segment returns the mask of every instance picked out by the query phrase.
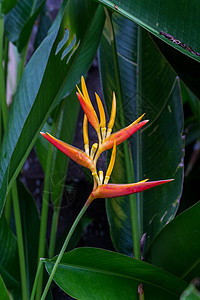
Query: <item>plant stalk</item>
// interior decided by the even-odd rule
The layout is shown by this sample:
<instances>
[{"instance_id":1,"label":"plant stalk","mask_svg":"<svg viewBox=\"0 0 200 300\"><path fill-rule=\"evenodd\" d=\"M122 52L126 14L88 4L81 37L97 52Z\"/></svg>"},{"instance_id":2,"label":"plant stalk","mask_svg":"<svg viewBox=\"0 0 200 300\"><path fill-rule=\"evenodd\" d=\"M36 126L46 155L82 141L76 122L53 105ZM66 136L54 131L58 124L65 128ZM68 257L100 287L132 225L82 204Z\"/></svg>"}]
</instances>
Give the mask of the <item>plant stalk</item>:
<instances>
[{"instance_id":1,"label":"plant stalk","mask_svg":"<svg viewBox=\"0 0 200 300\"><path fill-rule=\"evenodd\" d=\"M138 206L136 198L136 194L131 194L133 195L129 195L130 210L131 216L132 236L134 257L137 259L141 259L140 244L140 230L138 214ZM112 20L112 16L106 8L105 7L105 11L108 24L110 33L111 43L115 73L117 91L117 95L118 101L121 107L123 103L122 98L122 91L121 86L119 66L118 61L117 50L114 31ZM129 150L128 143L124 141L123 145L125 161L126 172L127 176L127 182L130 183L134 181L134 174L133 163L130 151ZM122 126L123 127L127 126L126 125L123 112L122 110L120 114L120 119Z\"/></svg>"},{"instance_id":2,"label":"plant stalk","mask_svg":"<svg viewBox=\"0 0 200 300\"><path fill-rule=\"evenodd\" d=\"M19 261L20 269L21 280L22 292L22 298L23 300L27 300L28 299L27 282L26 275L26 271L25 256L24 249L23 236L21 222L20 211L18 195L17 186L16 181L15 181L12 187L12 194L14 213L16 229L17 240L18 248Z\"/></svg>"},{"instance_id":3,"label":"plant stalk","mask_svg":"<svg viewBox=\"0 0 200 300\"><path fill-rule=\"evenodd\" d=\"M37 284L41 269L43 261L42 257L39 261L39 262L35 278L33 286L30 300L34 300L35 292L36 292Z\"/></svg>"},{"instance_id":4,"label":"plant stalk","mask_svg":"<svg viewBox=\"0 0 200 300\"><path fill-rule=\"evenodd\" d=\"M41 298L41 300L44 300L47 294L54 276L56 272L58 265L61 260L63 256L67 246L73 233L82 217L86 211L88 207L86 204L85 204L79 213L72 226L68 234L60 252L56 260L47 283Z\"/></svg>"}]
</instances>

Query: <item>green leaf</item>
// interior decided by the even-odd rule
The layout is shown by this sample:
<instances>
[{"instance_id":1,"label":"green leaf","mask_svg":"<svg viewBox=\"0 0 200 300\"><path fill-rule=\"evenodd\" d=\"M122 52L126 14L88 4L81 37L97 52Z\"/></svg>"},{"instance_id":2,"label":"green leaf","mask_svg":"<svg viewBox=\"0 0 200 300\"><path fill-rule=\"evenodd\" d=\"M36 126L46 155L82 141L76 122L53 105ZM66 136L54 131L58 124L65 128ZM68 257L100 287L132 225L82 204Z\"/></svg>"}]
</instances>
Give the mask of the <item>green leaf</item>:
<instances>
[{"instance_id":1,"label":"green leaf","mask_svg":"<svg viewBox=\"0 0 200 300\"><path fill-rule=\"evenodd\" d=\"M2 0L0 1L1 5L1 9L2 13L6 15L14 6L15 8L15 6L17 2L17 0Z\"/></svg>"},{"instance_id":2,"label":"green leaf","mask_svg":"<svg viewBox=\"0 0 200 300\"><path fill-rule=\"evenodd\" d=\"M97 300L120 299L138 299L137 296L138 284L143 283L145 296L148 300L155 299L169 299L178 299L178 295L184 290L187 284L184 281L173 275L146 263L121 254L100 249L90 248L80 248L64 254L63 258L59 265L54 278L55 282L67 293L77 299ZM49 273L51 272L56 258L49 260L45 259L45 265Z\"/></svg>"},{"instance_id":3,"label":"green leaf","mask_svg":"<svg viewBox=\"0 0 200 300\"><path fill-rule=\"evenodd\" d=\"M21 219L23 231L23 237L25 252L25 257L27 269L28 278L28 282L29 294L31 291L36 272L38 260L37 253L39 237L40 221L38 210L35 204L34 200L31 195L25 187L20 181L18 184L18 191L20 202L20 207Z\"/></svg>"},{"instance_id":4,"label":"green leaf","mask_svg":"<svg viewBox=\"0 0 200 300\"><path fill-rule=\"evenodd\" d=\"M197 52L200 48L200 38L198 32L200 24L199 13L200 15L200 4L198 0L191 0L193 1L184 0L175 3L173 0L165 0L158 2L150 0L143 1L121 0L95 0L111 9L115 12L129 19L139 25L153 34L158 37L166 43L175 48L186 55L195 60L200 61L199 56L193 54L187 50L172 42L162 35L161 36L160 31L163 31L171 35L185 44L187 44ZM190 34L192 29L193 35Z\"/></svg>"},{"instance_id":5,"label":"green leaf","mask_svg":"<svg viewBox=\"0 0 200 300\"><path fill-rule=\"evenodd\" d=\"M163 226L173 218L177 210L182 188L183 168L183 141L182 137L183 119L179 83L171 69L161 55L145 31L138 28L136 24L115 14L113 18L117 50L122 101L120 104L120 93L117 89L109 33L107 27L104 32L100 48L100 65L104 96L108 108L111 108L112 92L117 90L117 116L114 131L130 124L143 113L146 113L145 118L151 121L137 134L129 138L128 145L132 157L125 153L125 145L118 146L115 166L111 178L113 183L125 183L129 181L128 168L133 158L134 172L131 182L147 179L154 180L174 178L174 182L149 190L137 195L137 200L143 208L140 216L142 225L140 237L146 232L146 248ZM128 197L107 200L107 208L108 216L111 227L111 234L114 245L117 251L132 255L132 234L130 216L130 209Z\"/></svg>"},{"instance_id":6,"label":"green leaf","mask_svg":"<svg viewBox=\"0 0 200 300\"><path fill-rule=\"evenodd\" d=\"M94 47L91 53L86 42L87 35L96 32L94 44L97 48L101 33L102 26L99 27L100 22L104 22L104 14L98 23L94 23L97 6L89 1L71 0L67 5L59 29L51 33L43 42L34 54L26 67L16 93L9 115L8 125L6 129L0 156L0 193L2 199L6 195L1 193L5 189L6 175L9 169L8 191L16 177L35 142L38 134L47 118L48 115L54 106L63 87L67 84L70 92L73 89L76 83L75 79L79 78L87 69L90 65L81 64L81 60L77 65L79 55L87 54L91 64L94 57ZM103 9L100 6L97 13ZM0 207L2 210L3 204L2 200ZM63 52L65 56L62 58Z\"/></svg>"},{"instance_id":7,"label":"green leaf","mask_svg":"<svg viewBox=\"0 0 200 300\"><path fill-rule=\"evenodd\" d=\"M187 289L183 292L180 298L180 300L199 300L200 298L200 293L195 287L193 284L190 284Z\"/></svg>"},{"instance_id":8,"label":"green leaf","mask_svg":"<svg viewBox=\"0 0 200 300\"><path fill-rule=\"evenodd\" d=\"M150 247L147 253L146 258L147 261L172 273L190 282L195 277L199 276L200 272L200 242L199 238L200 232L200 202L199 202L193 206L176 217L175 219L162 229L162 230L157 236Z\"/></svg>"},{"instance_id":9,"label":"green leaf","mask_svg":"<svg viewBox=\"0 0 200 300\"><path fill-rule=\"evenodd\" d=\"M10 300L10 298L8 292L1 276L0 274L0 290L1 300Z\"/></svg>"},{"instance_id":10,"label":"green leaf","mask_svg":"<svg viewBox=\"0 0 200 300\"><path fill-rule=\"evenodd\" d=\"M1 216L0 221L0 273L8 289L18 289L20 285L20 276L19 272L18 255L17 241L15 236L8 225L6 220L5 220L4 216Z\"/></svg>"},{"instance_id":11,"label":"green leaf","mask_svg":"<svg viewBox=\"0 0 200 300\"><path fill-rule=\"evenodd\" d=\"M42 8L45 2L45 0L39 0L35 1L31 0L19 0L16 5L5 18L5 32L9 40L17 45L19 52L21 52L23 48L29 40L30 36L34 23Z\"/></svg>"},{"instance_id":12,"label":"green leaf","mask_svg":"<svg viewBox=\"0 0 200 300\"><path fill-rule=\"evenodd\" d=\"M156 45L162 53L172 67L178 75L183 81L198 98L200 99L199 86L198 84L200 79L199 74L199 60L198 62L190 57L178 51L154 36L152 36L153 39Z\"/></svg>"},{"instance_id":13,"label":"green leaf","mask_svg":"<svg viewBox=\"0 0 200 300\"><path fill-rule=\"evenodd\" d=\"M184 0L175 3L173 0L166 0L158 2L150 0L145 1L119 0L95 0L100 3L101 3L111 9L115 12L133 21L154 35L154 40L156 44L162 52L173 68L198 98L200 98L199 87L199 65L200 57L199 53L195 54L186 49L192 49L193 52L199 52L200 46L199 28L200 24L199 16L200 10L200 4L198 0L191 0L193 1ZM159 33L162 32L172 35L172 41Z\"/></svg>"}]
</instances>

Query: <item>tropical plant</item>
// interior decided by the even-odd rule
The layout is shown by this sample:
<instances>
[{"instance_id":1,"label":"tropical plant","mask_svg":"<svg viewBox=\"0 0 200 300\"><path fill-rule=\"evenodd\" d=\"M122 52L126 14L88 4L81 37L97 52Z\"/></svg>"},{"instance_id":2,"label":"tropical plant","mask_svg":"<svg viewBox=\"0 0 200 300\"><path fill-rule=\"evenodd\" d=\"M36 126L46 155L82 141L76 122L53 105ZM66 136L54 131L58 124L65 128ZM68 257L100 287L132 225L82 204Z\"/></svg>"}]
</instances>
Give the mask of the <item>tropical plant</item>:
<instances>
[{"instance_id":1,"label":"tropical plant","mask_svg":"<svg viewBox=\"0 0 200 300\"><path fill-rule=\"evenodd\" d=\"M200 276L199 264L200 242L200 204L194 191L198 184L200 168L198 163L200 130L199 78L200 40L198 33L200 5L197 0L176 2L170 0L159 3L151 0L143 1L119 0L63 0L56 18L51 25L45 0L0 0L0 204L0 289L1 299L52 299L51 288L52 279L64 291L76 299L199 299L198 282L195 278ZM61 204L69 162L68 157L93 173L88 178L93 180L93 189L72 226L64 236L63 246L56 249L56 236ZM106 198L106 209L112 242L116 252L102 249L86 247L75 248L84 228L90 222L83 216L90 203L95 207L96 198ZM20 179L24 164L33 146L44 172L44 182L41 217L34 199ZM90 98L84 80L97 52L104 101L96 94L98 113L93 102ZM7 93L10 73L8 66L10 45L14 45L17 58L16 86L11 102L8 107ZM83 127L84 150L71 146L79 114L80 103L84 112ZM98 170L98 160L101 154L110 149L107 156L108 166L107 171ZM49 246L46 242L48 214L51 200L53 213ZM38 28L33 55L29 53L33 29ZM91 144L88 127L96 130L97 142ZM186 177L184 182L184 147L186 147ZM185 125L186 139L182 136ZM76 84L78 100L75 94ZM194 193L194 199L188 200ZM144 113L147 121L142 119Z\"/></svg>"}]
</instances>

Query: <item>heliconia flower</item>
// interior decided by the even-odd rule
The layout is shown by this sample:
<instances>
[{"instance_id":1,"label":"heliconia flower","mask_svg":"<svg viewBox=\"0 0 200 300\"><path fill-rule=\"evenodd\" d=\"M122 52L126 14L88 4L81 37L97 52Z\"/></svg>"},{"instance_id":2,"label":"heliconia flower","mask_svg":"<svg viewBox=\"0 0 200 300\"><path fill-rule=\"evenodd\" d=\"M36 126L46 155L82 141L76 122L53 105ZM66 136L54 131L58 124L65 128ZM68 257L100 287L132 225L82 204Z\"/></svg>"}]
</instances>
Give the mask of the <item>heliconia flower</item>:
<instances>
[{"instance_id":1,"label":"heliconia flower","mask_svg":"<svg viewBox=\"0 0 200 300\"><path fill-rule=\"evenodd\" d=\"M55 138L51 135L48 133L41 132L41 135L46 139L52 144L65 154L70 158L79 164L91 170L91 172L96 172L96 169L91 158L83 151L60 140Z\"/></svg>"},{"instance_id":2,"label":"heliconia flower","mask_svg":"<svg viewBox=\"0 0 200 300\"><path fill-rule=\"evenodd\" d=\"M94 199L99 198L111 198L123 196L128 195L146 190L165 183L171 182L174 179L170 179L168 180L150 181L144 180L136 183L126 184L104 184L99 186L94 190L91 193L86 203L88 206Z\"/></svg>"},{"instance_id":3,"label":"heliconia flower","mask_svg":"<svg viewBox=\"0 0 200 300\"><path fill-rule=\"evenodd\" d=\"M116 155L116 146L120 144L128 138L147 123L148 120L141 121L144 115L144 114L128 126L116 132L112 133L114 123L116 114L116 97L114 91L113 93L112 106L110 119L107 125L106 124L105 111L101 100L99 96L95 94L99 111L100 121L99 120L92 104L90 100L86 85L83 77L81 77L81 85L82 91L77 87L78 91L77 95L85 114L83 122L83 136L85 152L70 145L60 140L55 138L49 134L41 132L44 138L45 138L70 158L79 164L91 170L93 176L94 182L93 190L90 195L86 203L88 206L95 198L110 198L128 195L134 193L140 192L147 189L172 181L172 179L167 180L151 181L144 180L136 183L126 184L108 184L114 166ZM104 178L104 174L102 170L97 173L97 161L102 152L112 148L113 148L109 165ZM90 146L89 144L88 127L88 121L96 130L98 137L98 142Z\"/></svg>"}]
</instances>

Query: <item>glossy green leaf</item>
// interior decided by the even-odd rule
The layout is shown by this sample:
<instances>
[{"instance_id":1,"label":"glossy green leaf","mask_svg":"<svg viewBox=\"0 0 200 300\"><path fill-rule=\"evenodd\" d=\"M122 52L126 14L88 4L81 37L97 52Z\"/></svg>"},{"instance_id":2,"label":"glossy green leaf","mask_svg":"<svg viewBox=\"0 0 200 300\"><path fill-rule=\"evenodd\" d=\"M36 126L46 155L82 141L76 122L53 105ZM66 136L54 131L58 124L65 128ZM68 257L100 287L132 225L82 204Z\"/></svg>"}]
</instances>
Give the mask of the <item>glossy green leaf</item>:
<instances>
[{"instance_id":1,"label":"glossy green leaf","mask_svg":"<svg viewBox=\"0 0 200 300\"><path fill-rule=\"evenodd\" d=\"M157 2L150 0L143 1L137 0L133 2L132 0L95 0L98 2L106 6L115 12L129 19L142 27L172 46L193 59L200 61L200 57L186 50L175 43L171 42L164 36L160 34L160 30L171 35L182 42L188 45L197 52L200 48L200 38L198 32L200 24L199 13L200 15L200 4L198 0L182 0L178 2L174 2L173 0L165 0ZM191 30L193 34L191 36Z\"/></svg>"},{"instance_id":2,"label":"glossy green leaf","mask_svg":"<svg viewBox=\"0 0 200 300\"><path fill-rule=\"evenodd\" d=\"M96 0L115 12L116 12L133 21L154 35L156 43L169 62L180 77L195 94L200 99L199 86L198 87L199 78L200 44L199 31L200 21L199 17L200 9L200 4L198 0L182 0L178 2L174 2L173 0L155 1L149 0L145 1L119 0ZM161 31L171 35L173 41L171 41L163 35L160 34ZM192 53L191 51L198 53L196 54Z\"/></svg>"},{"instance_id":3,"label":"glossy green leaf","mask_svg":"<svg viewBox=\"0 0 200 300\"><path fill-rule=\"evenodd\" d=\"M63 258L59 265L54 278L55 282L67 293L77 299L97 300L122 299L137 299L138 284L143 283L145 296L148 300L163 299L178 299L179 295L187 285L184 281L160 269L146 263L121 254L100 249L90 248L80 248L64 254ZM50 273L54 265L55 258L52 260L45 260L45 265L49 273Z\"/></svg>"},{"instance_id":4,"label":"glossy green leaf","mask_svg":"<svg viewBox=\"0 0 200 300\"><path fill-rule=\"evenodd\" d=\"M180 52L176 49L175 49L154 36L152 36L153 39L156 45L162 53L172 67L178 75L190 89L200 100L199 83L200 78L199 73L199 60L198 62L190 57Z\"/></svg>"},{"instance_id":5,"label":"glossy green leaf","mask_svg":"<svg viewBox=\"0 0 200 300\"><path fill-rule=\"evenodd\" d=\"M117 54L122 94L122 103L120 103L116 82L109 33L106 27L101 43L100 52L100 61L101 75L105 100L108 108L111 108L112 91L117 91L117 116L114 131L127 126L142 114L146 113L145 118L150 120L147 125L129 139L128 144L133 159L134 171L131 182L147 179L154 180L174 178L174 182L138 194L137 198L144 211L140 217L143 224L140 235L146 233L146 248L163 226L172 219L177 210L182 188L183 168L183 141L182 136L183 118L179 84L175 75L152 42L147 33L132 22L115 14L113 18L117 50ZM132 236L130 216L130 209L128 197L107 200L107 208L113 243L118 251L132 255ZM111 177L112 182L120 183L128 182L128 168L125 162L128 158L131 165L131 158L125 157L124 146L122 145L117 148L117 156L114 170Z\"/></svg>"},{"instance_id":6,"label":"glossy green leaf","mask_svg":"<svg viewBox=\"0 0 200 300\"><path fill-rule=\"evenodd\" d=\"M1 0L0 2L1 6L1 10L3 14L7 14L14 6L15 8L15 6L17 2L17 0Z\"/></svg>"},{"instance_id":7,"label":"glossy green leaf","mask_svg":"<svg viewBox=\"0 0 200 300\"><path fill-rule=\"evenodd\" d=\"M19 272L18 255L17 241L15 236L8 225L6 220L5 220L4 216L1 216L0 223L0 273L8 289L18 289L20 285L20 276Z\"/></svg>"},{"instance_id":8,"label":"glossy green leaf","mask_svg":"<svg viewBox=\"0 0 200 300\"><path fill-rule=\"evenodd\" d=\"M199 300L200 298L200 293L195 287L193 284L190 284L188 288L183 292L180 298L180 300Z\"/></svg>"},{"instance_id":9,"label":"glossy green leaf","mask_svg":"<svg viewBox=\"0 0 200 300\"><path fill-rule=\"evenodd\" d=\"M0 190L1 198L5 198L5 193L2 194L3 189L5 190L6 175L9 169L8 189L10 189L13 181L16 177L36 140L38 134L47 118L48 115L55 104L63 87L68 83L68 92L72 90L77 82L73 80L79 78L89 67L89 65L78 63L79 55L87 54L88 61L92 62L95 54L94 50L98 45L104 20L104 14L101 14L102 17L96 23L96 9L98 14L100 10L103 12L102 7L97 10L97 5L89 1L71 0L67 5L59 28L48 36L34 54L26 67L16 93L9 115L8 125L6 129L1 151L0 160ZM93 40L93 45L92 52L86 43L88 34L94 34L93 31L96 33L95 40ZM3 206L3 200L0 204L1 211Z\"/></svg>"},{"instance_id":10,"label":"glossy green leaf","mask_svg":"<svg viewBox=\"0 0 200 300\"><path fill-rule=\"evenodd\" d=\"M200 232L200 202L190 208L179 215L171 222L166 226L165 226L155 239L149 249L146 256L147 261L172 273L183 278L188 281L191 281L194 277L199 277L200 271L200 242L199 238Z\"/></svg>"},{"instance_id":11,"label":"glossy green leaf","mask_svg":"<svg viewBox=\"0 0 200 300\"><path fill-rule=\"evenodd\" d=\"M35 1L31 0L19 0L16 5L5 18L5 32L9 40L17 45L19 52L21 52L23 48L29 40L32 29L35 21L43 6L45 2L45 0L39 0Z\"/></svg>"},{"instance_id":12,"label":"glossy green leaf","mask_svg":"<svg viewBox=\"0 0 200 300\"><path fill-rule=\"evenodd\" d=\"M1 300L10 300L10 298L8 292L1 276L0 274L0 290Z\"/></svg>"}]
</instances>

